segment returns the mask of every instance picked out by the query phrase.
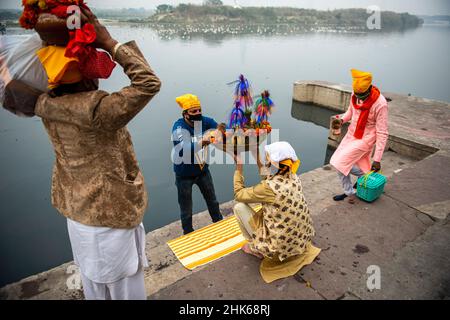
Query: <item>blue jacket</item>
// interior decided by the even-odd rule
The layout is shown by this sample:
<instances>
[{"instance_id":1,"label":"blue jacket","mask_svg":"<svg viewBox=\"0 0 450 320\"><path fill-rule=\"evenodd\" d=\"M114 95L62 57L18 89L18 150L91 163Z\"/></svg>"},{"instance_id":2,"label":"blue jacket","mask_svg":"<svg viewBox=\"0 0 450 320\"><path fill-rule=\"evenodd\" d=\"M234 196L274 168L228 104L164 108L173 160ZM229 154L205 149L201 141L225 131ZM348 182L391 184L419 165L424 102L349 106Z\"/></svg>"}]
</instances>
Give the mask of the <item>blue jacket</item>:
<instances>
[{"instance_id":1,"label":"blue jacket","mask_svg":"<svg viewBox=\"0 0 450 320\"><path fill-rule=\"evenodd\" d=\"M194 128L188 125L183 118L178 119L174 124L172 130L172 139L174 146L172 153L172 159L174 171L177 176L188 177L197 176L209 169L207 164L201 169L199 164L194 162L194 154L200 151L199 142L203 133L211 129L216 129L218 125L214 119L203 116L201 124L201 132L196 132L197 136L194 135ZM190 150L190 160L186 161L183 160L184 150Z\"/></svg>"}]
</instances>

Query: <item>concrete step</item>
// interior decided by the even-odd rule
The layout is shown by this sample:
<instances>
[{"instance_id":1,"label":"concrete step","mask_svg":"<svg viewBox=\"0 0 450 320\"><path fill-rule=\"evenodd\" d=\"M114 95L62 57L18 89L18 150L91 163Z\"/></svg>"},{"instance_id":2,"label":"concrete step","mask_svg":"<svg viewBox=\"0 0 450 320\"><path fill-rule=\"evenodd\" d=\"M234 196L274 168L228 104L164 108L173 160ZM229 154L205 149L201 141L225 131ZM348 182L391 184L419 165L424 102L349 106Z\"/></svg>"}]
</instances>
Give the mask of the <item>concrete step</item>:
<instances>
[{"instance_id":1,"label":"concrete step","mask_svg":"<svg viewBox=\"0 0 450 320\"><path fill-rule=\"evenodd\" d=\"M450 297L450 277L447 272L450 267L450 236L447 212L449 212L450 169L448 156L444 153L438 153L417 163L389 151L384 158L385 174L390 177L385 194L371 205L359 200L354 206L344 201L339 203L328 201L331 193L339 188L334 172L321 168L302 175L305 193L313 213L313 219L317 234L315 244L323 249L318 259L295 276L268 284L263 283L258 271L259 261L255 258L239 252L220 260L150 296L151 299L344 299L443 299ZM380 289L368 288L367 283L374 267L380 271ZM314 188L314 183L321 188Z\"/></svg>"}]
</instances>

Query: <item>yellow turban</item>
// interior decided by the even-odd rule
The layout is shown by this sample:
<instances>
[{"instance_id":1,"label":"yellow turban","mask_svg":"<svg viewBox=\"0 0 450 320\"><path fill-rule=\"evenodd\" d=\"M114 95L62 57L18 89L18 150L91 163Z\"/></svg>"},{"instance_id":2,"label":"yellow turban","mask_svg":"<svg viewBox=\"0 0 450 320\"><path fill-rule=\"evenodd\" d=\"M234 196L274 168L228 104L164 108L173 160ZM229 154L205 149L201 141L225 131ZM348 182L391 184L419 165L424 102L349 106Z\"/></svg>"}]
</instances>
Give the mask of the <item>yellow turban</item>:
<instances>
[{"instance_id":1,"label":"yellow turban","mask_svg":"<svg viewBox=\"0 0 450 320\"><path fill-rule=\"evenodd\" d=\"M190 94L186 94L176 98L176 101L183 110L186 110L197 107L201 107L200 101L197 96Z\"/></svg>"},{"instance_id":2,"label":"yellow turban","mask_svg":"<svg viewBox=\"0 0 450 320\"><path fill-rule=\"evenodd\" d=\"M298 170L301 163L300 160L292 161L291 159L288 159L278 162L287 166L291 169L292 173L296 174Z\"/></svg>"},{"instance_id":3,"label":"yellow turban","mask_svg":"<svg viewBox=\"0 0 450 320\"><path fill-rule=\"evenodd\" d=\"M76 58L68 58L64 56L66 47L54 46L49 46L39 49L36 53L44 68L48 76L49 88L53 88L61 84L66 84L75 83L81 81L83 77L80 73L78 59Z\"/></svg>"},{"instance_id":4,"label":"yellow turban","mask_svg":"<svg viewBox=\"0 0 450 320\"><path fill-rule=\"evenodd\" d=\"M365 72L354 69L351 69L351 73L353 78L353 92L357 94L366 92L369 88L372 82L372 74L368 72Z\"/></svg>"}]
</instances>

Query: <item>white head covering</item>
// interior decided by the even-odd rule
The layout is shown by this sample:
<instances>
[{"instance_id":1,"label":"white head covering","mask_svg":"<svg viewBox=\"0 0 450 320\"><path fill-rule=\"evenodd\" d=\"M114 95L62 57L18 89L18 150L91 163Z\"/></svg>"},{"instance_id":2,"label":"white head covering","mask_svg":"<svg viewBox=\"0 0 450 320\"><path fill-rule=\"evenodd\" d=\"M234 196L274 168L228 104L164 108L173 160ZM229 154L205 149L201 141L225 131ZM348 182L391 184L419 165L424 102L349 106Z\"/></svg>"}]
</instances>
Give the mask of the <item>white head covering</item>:
<instances>
[{"instance_id":1,"label":"white head covering","mask_svg":"<svg viewBox=\"0 0 450 320\"><path fill-rule=\"evenodd\" d=\"M274 162L279 162L287 159L291 159L294 162L298 160L297 156L294 149L293 148L289 143L284 141L279 141L281 142L276 142L271 144L264 147L265 150L269 155L270 160Z\"/></svg>"},{"instance_id":2,"label":"white head covering","mask_svg":"<svg viewBox=\"0 0 450 320\"><path fill-rule=\"evenodd\" d=\"M45 92L49 90L47 88L48 82L48 78L44 68L37 57L36 52L39 49L43 46L42 41L37 33L30 36L4 36L0 37L0 104L3 104L4 91L7 84L13 79L22 81L30 86Z\"/></svg>"}]
</instances>

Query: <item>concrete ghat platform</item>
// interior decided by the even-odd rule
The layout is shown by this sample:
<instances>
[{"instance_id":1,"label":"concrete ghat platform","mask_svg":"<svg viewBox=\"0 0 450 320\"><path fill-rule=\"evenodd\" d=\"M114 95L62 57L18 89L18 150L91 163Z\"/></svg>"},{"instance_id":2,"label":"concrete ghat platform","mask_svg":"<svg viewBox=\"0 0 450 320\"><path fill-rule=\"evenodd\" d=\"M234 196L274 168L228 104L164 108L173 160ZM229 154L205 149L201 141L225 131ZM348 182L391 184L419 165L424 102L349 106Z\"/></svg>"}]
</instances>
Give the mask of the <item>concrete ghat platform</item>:
<instances>
[{"instance_id":1,"label":"concrete ghat platform","mask_svg":"<svg viewBox=\"0 0 450 320\"><path fill-rule=\"evenodd\" d=\"M166 241L179 236L181 228L179 221L147 234L147 252L151 266L145 271L147 292L150 299L402 299L448 299L450 294L450 227L448 215L450 210L450 104L419 98L387 93L387 97L391 98L389 124L390 133L389 148L383 158L383 173L389 177L384 196L371 204L359 201L354 205L333 202L331 196L341 190L334 170L327 166L302 174L301 177L317 233L314 243L323 250L316 261L302 270L297 275L265 285L258 272L259 261L254 257L237 252L192 272L183 268L166 245ZM0 299L83 299L82 290L69 290L66 283L70 276L67 272L72 263L68 263L46 272L29 277L0 289ZM350 91L348 87L322 82L296 82L294 86L294 100L303 103L316 103L341 113L347 108ZM381 289L369 291L366 284L368 277L367 268L372 265L379 266L381 273ZM196 214L194 220L197 228L211 223L207 212ZM233 201L220 205L225 215L231 214Z\"/></svg>"}]
</instances>

